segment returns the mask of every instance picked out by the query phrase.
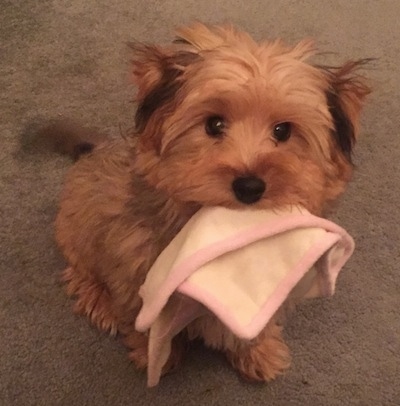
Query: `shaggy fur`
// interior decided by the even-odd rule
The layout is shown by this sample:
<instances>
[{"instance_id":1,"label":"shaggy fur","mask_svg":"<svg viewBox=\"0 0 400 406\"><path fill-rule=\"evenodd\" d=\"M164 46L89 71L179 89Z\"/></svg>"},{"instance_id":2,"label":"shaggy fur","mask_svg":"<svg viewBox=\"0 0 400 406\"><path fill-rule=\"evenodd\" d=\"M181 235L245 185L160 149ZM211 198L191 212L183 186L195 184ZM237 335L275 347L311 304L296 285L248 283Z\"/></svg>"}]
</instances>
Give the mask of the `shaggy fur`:
<instances>
[{"instance_id":1,"label":"shaggy fur","mask_svg":"<svg viewBox=\"0 0 400 406\"><path fill-rule=\"evenodd\" d=\"M97 143L100 137L74 136L80 142L69 143L72 154L94 150L78 160L67 175L56 222L56 238L70 266L63 274L69 294L76 297L75 312L88 316L99 329L121 334L130 351L130 357L141 369L147 364L147 337L135 331L134 320L142 304L137 292L155 259L193 214L202 206L217 205L233 208L273 208L289 204L299 204L320 216L343 191L352 174L351 154L358 133L360 110L369 89L356 71L363 62L349 62L338 68L327 68L314 65L306 61L315 51L309 40L290 48L279 41L257 43L246 34L229 27L211 27L195 24L178 30L178 40L171 46L134 45L133 78L138 88L135 137ZM248 342L237 339L212 315L195 320L174 343L167 369L179 363L185 341L200 337L206 345L223 351L234 367L245 377L255 380L271 380L289 366L289 352L282 338L278 315L255 340ZM233 188L234 180L252 177L265 185L265 191L252 202L241 202ZM290 138L282 140L276 137L279 123L290 123ZM207 127L210 117L220 118L221 131L210 135Z\"/></svg>"}]
</instances>

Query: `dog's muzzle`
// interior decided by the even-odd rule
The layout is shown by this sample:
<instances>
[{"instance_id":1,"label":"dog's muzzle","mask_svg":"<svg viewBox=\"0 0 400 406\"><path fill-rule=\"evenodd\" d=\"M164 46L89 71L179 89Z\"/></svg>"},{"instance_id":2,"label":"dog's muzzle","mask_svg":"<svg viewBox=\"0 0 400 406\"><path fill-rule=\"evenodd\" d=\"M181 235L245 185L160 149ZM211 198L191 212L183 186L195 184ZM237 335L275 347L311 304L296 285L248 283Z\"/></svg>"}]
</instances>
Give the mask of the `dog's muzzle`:
<instances>
[{"instance_id":1,"label":"dog's muzzle","mask_svg":"<svg viewBox=\"0 0 400 406\"><path fill-rule=\"evenodd\" d=\"M232 188L237 199L241 202L247 204L251 204L256 202L260 200L266 188L265 182L261 179L254 176L250 176L248 177L240 177L235 179L232 183Z\"/></svg>"}]
</instances>

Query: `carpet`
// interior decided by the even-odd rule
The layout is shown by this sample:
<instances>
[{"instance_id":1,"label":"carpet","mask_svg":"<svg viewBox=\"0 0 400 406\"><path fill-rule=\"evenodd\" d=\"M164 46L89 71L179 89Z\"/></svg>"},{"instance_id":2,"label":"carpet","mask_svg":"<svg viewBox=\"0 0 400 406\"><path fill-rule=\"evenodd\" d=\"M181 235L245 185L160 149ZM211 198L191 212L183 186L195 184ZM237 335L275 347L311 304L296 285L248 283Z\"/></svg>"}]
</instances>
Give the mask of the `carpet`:
<instances>
[{"instance_id":1,"label":"carpet","mask_svg":"<svg viewBox=\"0 0 400 406\"><path fill-rule=\"evenodd\" d=\"M0 217L0 402L1 406L56 405L229 405L384 406L400 404L400 274L398 265L400 225L399 205L400 173L399 105L400 81L398 70L400 63L400 3L395 0L325 0L237 1L145 0L0 0L0 29ZM54 243L53 224L63 177L70 163L68 159L44 151L33 153L30 141L41 122L62 116L99 127L109 134L116 135L132 126L134 113L133 88L129 83L129 52L125 42L133 40L160 42L170 39L173 27L195 19L211 23L229 21L248 31L257 39L283 37L289 44L308 36L315 38L326 63L339 64L348 59L377 57L366 72L375 88L363 115L362 130L355 157L356 174L333 219L349 231L356 241L356 251L340 276L334 298L307 301L289 320L285 335L292 350L293 365L286 375L269 384L250 384L239 378L220 354L195 344L179 370L165 377L156 389L147 390L145 375L134 370L120 341L99 332L71 311L71 301L67 298L59 281L59 275L65 264Z\"/></svg>"}]
</instances>

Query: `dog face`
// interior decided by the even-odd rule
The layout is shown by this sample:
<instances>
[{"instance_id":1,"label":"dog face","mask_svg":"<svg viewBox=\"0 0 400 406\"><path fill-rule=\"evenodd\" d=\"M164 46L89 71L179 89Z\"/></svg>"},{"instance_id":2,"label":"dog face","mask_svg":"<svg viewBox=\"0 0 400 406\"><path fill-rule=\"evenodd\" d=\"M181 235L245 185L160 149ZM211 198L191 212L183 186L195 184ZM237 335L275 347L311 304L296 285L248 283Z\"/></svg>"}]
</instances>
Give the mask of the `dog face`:
<instances>
[{"instance_id":1,"label":"dog face","mask_svg":"<svg viewBox=\"0 0 400 406\"><path fill-rule=\"evenodd\" d=\"M272 208L290 204L301 204L312 212L319 213L342 192L351 175L351 152L358 133L358 122L362 103L369 90L356 71L362 62L350 62L340 68L329 69L312 65L306 61L314 52L312 42L304 41L291 49L279 42L258 44L246 34L227 27L209 28L200 24L178 30L178 44L164 48L148 46L136 47L136 58L134 62L134 77L138 86L136 124L139 135L138 146L137 169L153 187L163 191L179 202L203 205L219 205L235 208L249 206L260 208Z\"/></svg>"}]
</instances>

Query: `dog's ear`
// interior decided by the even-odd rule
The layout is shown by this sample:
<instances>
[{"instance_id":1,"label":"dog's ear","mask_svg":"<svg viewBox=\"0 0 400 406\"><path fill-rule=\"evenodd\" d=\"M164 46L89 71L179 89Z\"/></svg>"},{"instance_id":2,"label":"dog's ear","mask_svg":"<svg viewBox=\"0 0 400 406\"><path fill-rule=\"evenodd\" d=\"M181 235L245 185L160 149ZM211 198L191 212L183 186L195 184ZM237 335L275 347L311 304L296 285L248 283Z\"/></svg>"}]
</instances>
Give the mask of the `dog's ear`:
<instances>
[{"instance_id":1,"label":"dog's ear","mask_svg":"<svg viewBox=\"0 0 400 406\"><path fill-rule=\"evenodd\" d=\"M339 68L325 68L328 73L329 81L330 85L326 95L329 109L332 116L334 127L332 132L338 147L349 162L351 162L353 148L359 132L359 126L360 114L366 97L371 91L365 78L358 73L360 68L371 60L359 60L361 61L348 62Z\"/></svg>"},{"instance_id":2,"label":"dog's ear","mask_svg":"<svg viewBox=\"0 0 400 406\"><path fill-rule=\"evenodd\" d=\"M197 54L178 47L161 47L139 44L129 44L134 51L133 68L133 80L137 87L137 91L136 100L138 104L135 120L136 128L139 133L143 131L154 112L164 106L173 100L178 90L183 84L182 76L186 67L199 58Z\"/></svg>"}]
</instances>

